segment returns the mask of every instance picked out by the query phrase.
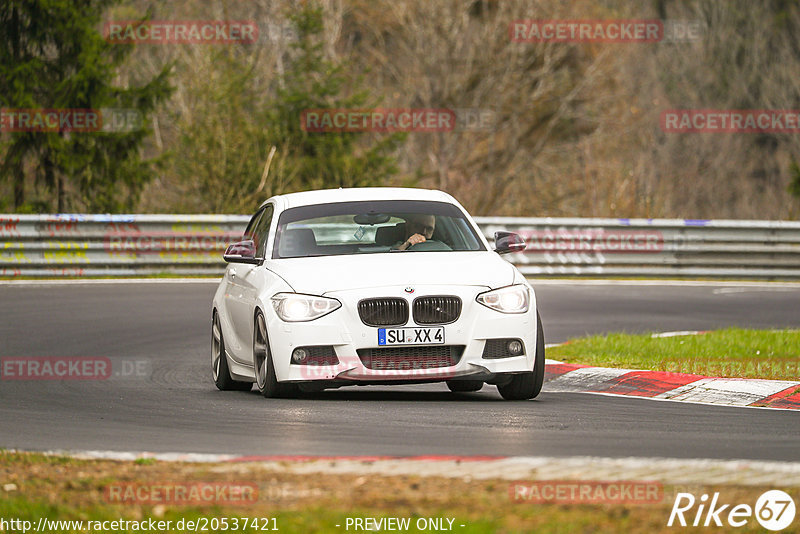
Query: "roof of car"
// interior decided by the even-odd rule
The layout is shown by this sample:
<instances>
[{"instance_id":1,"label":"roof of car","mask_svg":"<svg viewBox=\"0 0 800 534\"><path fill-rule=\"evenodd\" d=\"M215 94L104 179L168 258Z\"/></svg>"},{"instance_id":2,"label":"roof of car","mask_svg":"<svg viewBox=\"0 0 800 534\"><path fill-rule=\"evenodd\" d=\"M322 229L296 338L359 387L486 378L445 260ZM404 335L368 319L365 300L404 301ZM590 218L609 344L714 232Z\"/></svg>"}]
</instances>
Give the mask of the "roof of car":
<instances>
[{"instance_id":1,"label":"roof of car","mask_svg":"<svg viewBox=\"0 0 800 534\"><path fill-rule=\"evenodd\" d=\"M272 198L281 201L285 209L301 206L340 202L381 200L407 200L438 201L451 203L456 202L452 196L442 191L436 190L413 188L379 187L366 187L364 188L345 188L307 191L280 195Z\"/></svg>"}]
</instances>

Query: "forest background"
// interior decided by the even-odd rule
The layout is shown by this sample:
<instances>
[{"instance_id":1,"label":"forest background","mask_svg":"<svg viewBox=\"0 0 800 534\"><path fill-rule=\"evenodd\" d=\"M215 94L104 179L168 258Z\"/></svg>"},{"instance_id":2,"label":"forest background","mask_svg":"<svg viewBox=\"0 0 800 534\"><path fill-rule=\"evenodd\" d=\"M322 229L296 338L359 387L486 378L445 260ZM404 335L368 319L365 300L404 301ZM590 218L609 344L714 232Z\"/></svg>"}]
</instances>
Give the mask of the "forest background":
<instances>
[{"instance_id":1,"label":"forest background","mask_svg":"<svg viewBox=\"0 0 800 534\"><path fill-rule=\"evenodd\" d=\"M0 108L136 108L144 120L133 132L0 132L0 212L249 213L270 195L324 187L394 185L448 190L475 215L769 219L797 219L800 213L800 133L675 133L662 129L661 113L677 109L760 110L800 110L800 6L793 0L649 0L641 2L570 0L334 0L301 2L276 0L93 0L82 3L9 0L0 10ZM484 116L483 125L462 123L450 132L308 132L301 127L302 111L321 108L403 108L456 110L460 117ZM672 28L692 27L693 35L676 35L658 42L514 42L508 30L514 20L659 19ZM114 44L102 35L105 22L145 20L242 20L258 24L257 42L226 44Z\"/></svg>"}]
</instances>

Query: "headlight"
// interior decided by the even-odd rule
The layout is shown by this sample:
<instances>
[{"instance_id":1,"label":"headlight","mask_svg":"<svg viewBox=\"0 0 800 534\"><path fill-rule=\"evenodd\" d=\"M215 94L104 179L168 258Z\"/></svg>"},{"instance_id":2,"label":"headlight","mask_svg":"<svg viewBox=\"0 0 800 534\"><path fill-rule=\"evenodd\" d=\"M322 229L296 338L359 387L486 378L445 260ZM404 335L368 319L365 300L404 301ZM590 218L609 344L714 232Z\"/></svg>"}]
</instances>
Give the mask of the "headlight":
<instances>
[{"instance_id":1,"label":"headlight","mask_svg":"<svg viewBox=\"0 0 800 534\"><path fill-rule=\"evenodd\" d=\"M476 299L479 303L492 309L504 313L524 313L528 311L530 301L529 294L529 290L526 285L520 284L505 287L479 294Z\"/></svg>"},{"instance_id":2,"label":"headlight","mask_svg":"<svg viewBox=\"0 0 800 534\"><path fill-rule=\"evenodd\" d=\"M328 314L341 307L341 303L335 299L317 296L292 293L278 293L272 297L272 303L276 312L281 319L288 322L300 322L313 320Z\"/></svg>"}]
</instances>

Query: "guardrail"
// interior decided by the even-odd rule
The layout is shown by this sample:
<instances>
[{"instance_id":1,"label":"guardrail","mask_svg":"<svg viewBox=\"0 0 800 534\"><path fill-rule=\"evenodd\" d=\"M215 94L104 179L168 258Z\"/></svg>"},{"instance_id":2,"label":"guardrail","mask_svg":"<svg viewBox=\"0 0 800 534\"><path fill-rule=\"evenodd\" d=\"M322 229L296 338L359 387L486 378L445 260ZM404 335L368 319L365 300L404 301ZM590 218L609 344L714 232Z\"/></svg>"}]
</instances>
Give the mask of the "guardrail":
<instances>
[{"instance_id":1,"label":"guardrail","mask_svg":"<svg viewBox=\"0 0 800 534\"><path fill-rule=\"evenodd\" d=\"M800 279L800 222L715 220L479 217L476 221L490 241L497 229L519 232L528 242L527 251L506 256L528 276L653 277ZM51 277L171 275L221 275L224 265L221 255L226 245L240 237L248 220L247 216L212 215L0 215L0 277Z\"/></svg>"},{"instance_id":2,"label":"guardrail","mask_svg":"<svg viewBox=\"0 0 800 534\"><path fill-rule=\"evenodd\" d=\"M221 275L224 265L222 254L227 244L240 238L250 217L244 216L208 215L0 215L0 277L28 277L133 276L166 274L179 275Z\"/></svg>"}]
</instances>

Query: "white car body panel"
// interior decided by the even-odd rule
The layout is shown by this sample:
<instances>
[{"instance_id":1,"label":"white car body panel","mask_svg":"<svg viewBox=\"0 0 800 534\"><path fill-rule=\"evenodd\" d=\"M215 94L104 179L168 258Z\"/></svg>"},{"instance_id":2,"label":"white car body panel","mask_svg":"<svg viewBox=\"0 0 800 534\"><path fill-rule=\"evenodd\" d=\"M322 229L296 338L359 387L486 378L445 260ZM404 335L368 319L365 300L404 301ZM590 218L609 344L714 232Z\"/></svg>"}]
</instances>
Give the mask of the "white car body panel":
<instances>
[{"instance_id":1,"label":"white car body panel","mask_svg":"<svg viewBox=\"0 0 800 534\"><path fill-rule=\"evenodd\" d=\"M265 261L266 268L288 281L296 293L326 295L332 291L376 287L401 284L410 285L417 283L428 285L478 286L487 288L500 287L513 284L515 268L496 254L488 254L484 251L466 252L423 252L413 253L395 252L387 254L369 254L353 256L333 256L322 258L294 258Z\"/></svg>"}]
</instances>

